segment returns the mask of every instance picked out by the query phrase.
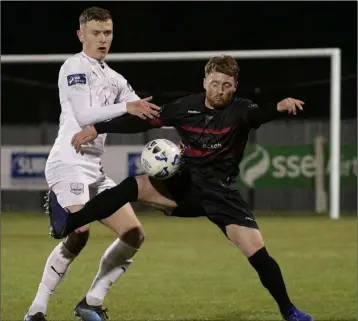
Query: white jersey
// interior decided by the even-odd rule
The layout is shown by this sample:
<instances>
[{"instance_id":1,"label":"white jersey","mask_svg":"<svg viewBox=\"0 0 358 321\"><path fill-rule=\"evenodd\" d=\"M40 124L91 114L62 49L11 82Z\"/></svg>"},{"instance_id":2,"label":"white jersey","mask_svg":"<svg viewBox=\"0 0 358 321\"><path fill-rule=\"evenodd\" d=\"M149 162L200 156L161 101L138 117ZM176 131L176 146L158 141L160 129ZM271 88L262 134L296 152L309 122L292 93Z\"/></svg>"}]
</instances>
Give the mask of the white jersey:
<instances>
[{"instance_id":1,"label":"white jersey","mask_svg":"<svg viewBox=\"0 0 358 321\"><path fill-rule=\"evenodd\" d=\"M127 112L126 106L126 102L136 101L140 99L133 90L124 77L119 74L112 69L105 63L91 58L81 52L67 59L61 67L58 80L59 94L62 112L61 111L58 135L48 158L47 163L59 162L71 163L77 163L92 156L77 154L71 144L71 140L74 134L80 131L85 127L103 121L123 115ZM106 134L101 134L91 143L89 148L90 154L97 157L103 154Z\"/></svg>"}]
</instances>

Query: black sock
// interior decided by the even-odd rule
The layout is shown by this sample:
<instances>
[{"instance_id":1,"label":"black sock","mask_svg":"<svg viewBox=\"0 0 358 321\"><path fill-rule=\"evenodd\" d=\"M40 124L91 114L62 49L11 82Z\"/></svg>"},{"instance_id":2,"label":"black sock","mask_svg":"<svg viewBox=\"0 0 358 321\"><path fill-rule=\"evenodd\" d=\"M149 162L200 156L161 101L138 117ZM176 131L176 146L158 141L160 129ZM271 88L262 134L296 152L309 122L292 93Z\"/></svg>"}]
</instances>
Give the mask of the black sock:
<instances>
[{"instance_id":1,"label":"black sock","mask_svg":"<svg viewBox=\"0 0 358 321\"><path fill-rule=\"evenodd\" d=\"M128 177L118 185L112 188L106 190L97 195L87 202L84 207L80 210L71 214L68 218L67 225L64 232L65 236L82 226L97 220L101 220L110 216L128 202L136 201L138 197L138 185L135 177Z\"/></svg>"},{"instance_id":2,"label":"black sock","mask_svg":"<svg viewBox=\"0 0 358 321\"><path fill-rule=\"evenodd\" d=\"M252 256L249 259L249 261L256 270L263 285L270 293L277 303L282 314L286 316L288 311L293 305L288 296L286 288L280 268L278 264L268 253L265 247L263 247Z\"/></svg>"}]
</instances>

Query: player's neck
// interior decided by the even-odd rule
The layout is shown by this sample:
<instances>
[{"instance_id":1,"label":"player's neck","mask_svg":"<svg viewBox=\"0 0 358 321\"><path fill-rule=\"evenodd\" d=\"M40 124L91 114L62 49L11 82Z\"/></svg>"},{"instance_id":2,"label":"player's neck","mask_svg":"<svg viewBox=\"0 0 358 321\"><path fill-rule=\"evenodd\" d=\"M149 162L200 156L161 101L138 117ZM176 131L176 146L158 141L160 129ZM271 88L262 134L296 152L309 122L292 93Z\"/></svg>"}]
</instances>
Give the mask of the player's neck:
<instances>
[{"instance_id":1,"label":"player's neck","mask_svg":"<svg viewBox=\"0 0 358 321\"><path fill-rule=\"evenodd\" d=\"M205 98L205 107L210 109L215 110L221 109L226 106L230 104L233 101L234 97L232 97L232 98L228 103L221 107L215 107L210 104L207 98Z\"/></svg>"},{"instance_id":2,"label":"player's neck","mask_svg":"<svg viewBox=\"0 0 358 321\"><path fill-rule=\"evenodd\" d=\"M205 107L206 107L210 109L216 109L211 105L210 104L207 99L206 97L205 99Z\"/></svg>"},{"instance_id":3,"label":"player's neck","mask_svg":"<svg viewBox=\"0 0 358 321\"><path fill-rule=\"evenodd\" d=\"M96 61L101 62L104 60L100 60L93 57L88 53L87 53L85 49L83 49L82 52L86 57L90 59Z\"/></svg>"}]
</instances>

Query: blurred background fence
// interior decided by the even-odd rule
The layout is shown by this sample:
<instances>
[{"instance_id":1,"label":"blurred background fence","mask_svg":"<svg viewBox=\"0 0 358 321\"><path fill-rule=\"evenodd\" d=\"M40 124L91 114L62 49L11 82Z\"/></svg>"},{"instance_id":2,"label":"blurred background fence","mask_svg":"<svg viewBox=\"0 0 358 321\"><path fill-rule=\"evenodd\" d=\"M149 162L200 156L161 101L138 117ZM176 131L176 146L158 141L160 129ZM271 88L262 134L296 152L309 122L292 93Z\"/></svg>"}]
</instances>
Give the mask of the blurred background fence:
<instances>
[{"instance_id":1,"label":"blurred background fence","mask_svg":"<svg viewBox=\"0 0 358 321\"><path fill-rule=\"evenodd\" d=\"M280 169L278 162L276 170L281 172L285 181L281 184L280 179L268 181L268 185L255 189L250 204L256 209L272 211L276 210L295 211L313 211L315 207L314 175L311 168L308 169L309 173L303 169L302 158L306 155L313 155L315 137L319 135L329 137L329 120L308 120L296 121L275 121L265 125L256 132L256 143L264 148L281 147L275 155L288 157L294 155L299 156L291 162L283 159ZM26 150L26 146L47 146L49 150L57 135L58 125L54 124L44 124L40 126L18 125L3 125L1 131L3 148L15 147ZM14 178L12 183L16 186L16 180L23 180L22 190L12 190L2 187L2 209L6 211L42 211L44 191L33 190L33 180L44 180L40 177L29 181L22 178ZM109 134L107 138L107 146L112 147L134 145L139 149L149 140L162 137L175 141L179 139L174 129L157 129L146 133L126 135ZM356 153L348 160L352 164L344 165L346 160L342 158L342 166L351 166L344 174L352 178L348 183L344 182L341 187L341 209L347 211L357 211L357 187L356 183L357 167ZM344 119L342 123L342 144L351 144L356 147L357 128L355 119ZM132 165L127 162L122 162L120 157L124 150L118 150L118 158L115 151L111 166L111 171L118 169L123 175L133 173L133 166L137 166L135 170L140 171L139 165ZM249 200L248 187L243 180L240 185L245 197ZM304 154L295 147L310 146ZM45 168L40 166L39 171L39 177ZM302 185L302 179L308 180ZM2 173L7 169L2 167ZM328 184L328 175L325 183Z\"/></svg>"}]
</instances>

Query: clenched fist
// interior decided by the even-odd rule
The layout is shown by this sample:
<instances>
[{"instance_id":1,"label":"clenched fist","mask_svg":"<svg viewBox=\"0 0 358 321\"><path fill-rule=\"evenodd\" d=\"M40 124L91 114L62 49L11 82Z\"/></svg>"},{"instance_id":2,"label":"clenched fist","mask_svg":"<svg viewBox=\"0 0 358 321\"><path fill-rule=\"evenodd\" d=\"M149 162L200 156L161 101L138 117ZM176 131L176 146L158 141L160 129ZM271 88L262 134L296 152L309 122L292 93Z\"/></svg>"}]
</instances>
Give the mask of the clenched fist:
<instances>
[{"instance_id":1,"label":"clenched fist","mask_svg":"<svg viewBox=\"0 0 358 321\"><path fill-rule=\"evenodd\" d=\"M287 111L289 113L287 114L292 114L296 115L297 113L297 108L301 110L303 110L302 104L303 106L304 104L304 102L303 101L292 98L287 98L285 99L280 101L277 105L277 109L279 112L283 112Z\"/></svg>"}]
</instances>

